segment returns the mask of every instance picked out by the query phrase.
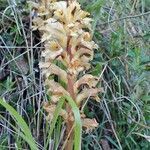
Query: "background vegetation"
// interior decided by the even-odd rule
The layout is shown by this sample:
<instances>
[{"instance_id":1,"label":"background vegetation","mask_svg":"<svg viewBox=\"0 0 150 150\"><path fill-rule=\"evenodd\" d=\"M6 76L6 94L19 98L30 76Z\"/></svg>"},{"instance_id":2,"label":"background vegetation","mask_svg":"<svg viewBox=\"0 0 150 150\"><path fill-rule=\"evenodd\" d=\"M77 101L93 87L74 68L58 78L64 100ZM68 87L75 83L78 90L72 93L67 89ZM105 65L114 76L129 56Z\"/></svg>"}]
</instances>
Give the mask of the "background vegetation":
<instances>
[{"instance_id":1,"label":"background vegetation","mask_svg":"<svg viewBox=\"0 0 150 150\"><path fill-rule=\"evenodd\" d=\"M91 133L83 133L82 146L82 150L98 150L102 149L107 150L111 149L124 150L150 150L150 4L149 0L91 0L80 0L82 7L86 10L90 12L93 19L93 35L94 39L99 46L99 49L95 51L95 56L93 61L91 62L93 66L90 71L94 75L100 76L102 86L104 89L104 93L100 95L101 99L100 103L88 101L85 111L88 117L96 118L99 123L99 127ZM47 137L51 126L46 122L46 115L43 109L43 103L48 98L42 83L42 77L38 65L40 58L40 53L43 47L40 41L40 36L38 32L32 32L31 28L32 24L32 11L27 5L26 0L0 0L0 99L0 150L13 149L36 149L36 143L38 148L43 150L47 142ZM48 141L50 149L59 149L65 128L60 117L58 118L57 123L54 129L53 140Z\"/></svg>"}]
</instances>

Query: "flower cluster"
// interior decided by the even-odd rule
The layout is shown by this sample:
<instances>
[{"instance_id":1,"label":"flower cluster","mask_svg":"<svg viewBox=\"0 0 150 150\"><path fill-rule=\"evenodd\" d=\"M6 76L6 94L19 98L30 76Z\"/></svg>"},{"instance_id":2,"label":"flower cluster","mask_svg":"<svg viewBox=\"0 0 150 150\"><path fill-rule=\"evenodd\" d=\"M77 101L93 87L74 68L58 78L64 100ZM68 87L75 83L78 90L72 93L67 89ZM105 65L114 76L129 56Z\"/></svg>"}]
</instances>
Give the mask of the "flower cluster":
<instances>
[{"instance_id":1,"label":"flower cluster","mask_svg":"<svg viewBox=\"0 0 150 150\"><path fill-rule=\"evenodd\" d=\"M33 21L34 25L33 28L34 30L38 29L42 36L41 40L44 42L45 48L42 52L41 56L42 58L41 63L40 61L39 66L42 70L43 75L45 79L44 83L47 88L48 95L51 95L51 99L50 103L47 103L43 106L48 113L48 118L51 120L57 104L61 96L66 95L71 96L76 103L80 111L83 105L87 98L91 97L99 102L98 94L102 90L96 87L98 82L98 78L89 74L85 72L91 68L90 62L93 58L93 49L97 49L99 47L92 41L91 30L91 23L92 19L89 17L89 13L82 10L79 3L75 1L71 2L61 1L57 2L54 0L42 0L41 4L34 3L33 6L36 16ZM81 117L84 127L89 131L98 126L98 124L95 119L88 119L81 110ZM63 108L60 114L66 122L71 118L73 121L73 113L71 117L67 109Z\"/></svg>"}]
</instances>

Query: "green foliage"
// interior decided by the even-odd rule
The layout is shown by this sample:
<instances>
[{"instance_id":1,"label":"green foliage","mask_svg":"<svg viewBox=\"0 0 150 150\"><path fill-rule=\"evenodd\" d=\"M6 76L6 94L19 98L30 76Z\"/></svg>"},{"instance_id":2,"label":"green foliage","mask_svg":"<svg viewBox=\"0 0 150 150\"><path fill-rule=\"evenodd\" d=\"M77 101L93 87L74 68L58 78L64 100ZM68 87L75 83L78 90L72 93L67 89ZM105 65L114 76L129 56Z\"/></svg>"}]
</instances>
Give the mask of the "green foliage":
<instances>
[{"instance_id":1,"label":"green foliage","mask_svg":"<svg viewBox=\"0 0 150 150\"><path fill-rule=\"evenodd\" d=\"M22 131L19 135L29 144L31 149L33 150L37 150L38 149L36 144L33 138L30 130L28 126L24 120L19 114L16 110L7 103L5 102L1 99L0 98L0 103L3 107L7 108L6 109L11 115L14 119L16 123Z\"/></svg>"},{"instance_id":2,"label":"green foliage","mask_svg":"<svg viewBox=\"0 0 150 150\"><path fill-rule=\"evenodd\" d=\"M9 76L6 80L0 82L0 95L7 94L5 92L9 93L13 91L15 88L14 89L14 84L15 84Z\"/></svg>"},{"instance_id":3,"label":"green foliage","mask_svg":"<svg viewBox=\"0 0 150 150\"><path fill-rule=\"evenodd\" d=\"M125 13L127 15L131 7L128 0L121 3L118 1L114 2L110 0L100 6L100 11L96 13L96 10L91 11L96 21L98 17L97 25L95 29L94 37L100 47L98 51L95 51L94 59L92 63L94 67L93 66L92 71L93 75L100 75L105 65L107 66L104 72L102 80L105 93L103 94L102 99L100 106L98 104L94 104L95 106L96 111L89 111L86 107L86 113L90 115L95 113L101 124L98 130L88 135L84 135L82 147L84 149L90 149L92 146L95 149L99 149L103 148L103 144L96 144L92 142L94 137L96 143L104 139L111 148L118 149L144 149L148 150L150 146L149 141L134 133L140 133L144 135L150 135L150 124L149 119L150 114L149 107L150 83L149 60L150 62L149 39L149 30L146 26L147 23L145 19L149 16L144 17L145 28L142 29L142 26L136 23L141 21L140 17L133 19L126 20L126 19L117 21L109 24L107 19L110 15L110 20L115 20L116 16L120 18L124 17ZM134 37L132 31L128 31L131 29L128 24L128 22L134 23L132 27L142 31L142 33L137 32L138 35ZM137 3L135 10L135 14L140 14L138 8L145 7L141 4ZM93 8L92 2L87 2L86 8ZM112 12L110 12L111 6L113 4ZM113 125L111 124L111 120L113 120ZM93 103L88 105L91 107ZM115 128L113 130L112 126ZM97 1L93 3L97 3Z\"/></svg>"}]
</instances>

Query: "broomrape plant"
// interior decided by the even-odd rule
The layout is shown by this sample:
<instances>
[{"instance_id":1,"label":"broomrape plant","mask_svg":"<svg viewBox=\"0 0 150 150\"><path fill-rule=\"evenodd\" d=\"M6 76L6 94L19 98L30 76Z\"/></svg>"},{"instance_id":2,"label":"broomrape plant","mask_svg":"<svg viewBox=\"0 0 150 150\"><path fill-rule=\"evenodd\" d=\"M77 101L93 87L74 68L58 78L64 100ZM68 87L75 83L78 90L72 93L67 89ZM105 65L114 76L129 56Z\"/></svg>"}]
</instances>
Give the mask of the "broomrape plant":
<instances>
[{"instance_id":1,"label":"broomrape plant","mask_svg":"<svg viewBox=\"0 0 150 150\"><path fill-rule=\"evenodd\" d=\"M90 131L98 126L96 119L87 118L83 111L83 108L85 104L87 99L91 98L97 101L99 101L98 93L102 91L102 89L97 87L98 79L99 78L85 72L91 68L90 62L93 58L94 53L93 49L97 49L98 47L92 39L91 30L91 23L92 19L89 17L89 13L82 10L79 3L76 0L72 1L61 1L57 2L54 0L42 0L41 3L32 3L36 16L33 21L34 26L33 27L34 30L39 30L42 36L40 41L44 42L45 49L43 50L41 55L42 59L39 65L42 71L44 78L44 84L50 97L50 102L44 103L44 108L48 114L47 118L51 121L58 102L60 98L66 95L72 98L76 104L80 112L82 122L82 126L86 129L86 132L90 132ZM66 137L70 134L66 148L70 150L73 146L73 142L74 131L72 130L74 123L74 116L71 107L66 101L59 115L63 118L66 124Z\"/></svg>"}]
</instances>

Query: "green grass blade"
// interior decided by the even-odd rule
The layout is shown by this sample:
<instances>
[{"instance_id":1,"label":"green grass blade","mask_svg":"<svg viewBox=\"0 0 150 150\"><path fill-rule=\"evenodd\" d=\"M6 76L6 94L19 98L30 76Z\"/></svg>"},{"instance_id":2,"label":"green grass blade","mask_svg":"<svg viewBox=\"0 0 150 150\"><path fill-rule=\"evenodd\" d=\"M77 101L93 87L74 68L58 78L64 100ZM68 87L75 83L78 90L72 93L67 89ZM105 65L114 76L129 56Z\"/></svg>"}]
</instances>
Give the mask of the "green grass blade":
<instances>
[{"instance_id":1,"label":"green grass blade","mask_svg":"<svg viewBox=\"0 0 150 150\"><path fill-rule=\"evenodd\" d=\"M74 131L75 135L74 142L74 150L80 150L81 149L81 145L82 131L82 124L80 114L79 109L76 104L72 98L68 96L64 96L64 97L68 102L71 107L74 114L75 120L75 127Z\"/></svg>"},{"instance_id":2,"label":"green grass blade","mask_svg":"<svg viewBox=\"0 0 150 150\"><path fill-rule=\"evenodd\" d=\"M19 132L19 136L23 138L21 139L24 139L30 146L31 144L30 148L31 146L31 150L34 150L35 148L36 147L32 146L32 141L27 137L20 131ZM17 128L9 122L5 119L7 118L4 118L0 113L0 120L2 118L4 120L11 126L11 128L15 130L15 131L17 135L18 128ZM2 145L1 144L1 146L2 146ZM36 148L36 150L37 150L37 149Z\"/></svg>"},{"instance_id":3,"label":"green grass blade","mask_svg":"<svg viewBox=\"0 0 150 150\"><path fill-rule=\"evenodd\" d=\"M38 150L38 149L33 137L32 136L31 132L29 128L24 120L18 112L11 106L7 103L1 99L0 98L0 103L3 107L7 108L6 109L10 114L16 121L17 124L21 129L24 134L19 135L29 144L29 145L31 149L32 150Z\"/></svg>"},{"instance_id":4,"label":"green grass blade","mask_svg":"<svg viewBox=\"0 0 150 150\"><path fill-rule=\"evenodd\" d=\"M54 114L51 124L50 129L47 140L45 149L47 149L49 142L50 139L52 134L55 127L55 125L57 121L59 115L62 107L64 103L65 99L63 97L61 98L60 99L58 103L55 111Z\"/></svg>"}]
</instances>

